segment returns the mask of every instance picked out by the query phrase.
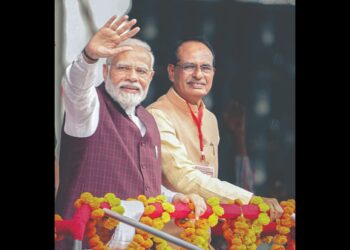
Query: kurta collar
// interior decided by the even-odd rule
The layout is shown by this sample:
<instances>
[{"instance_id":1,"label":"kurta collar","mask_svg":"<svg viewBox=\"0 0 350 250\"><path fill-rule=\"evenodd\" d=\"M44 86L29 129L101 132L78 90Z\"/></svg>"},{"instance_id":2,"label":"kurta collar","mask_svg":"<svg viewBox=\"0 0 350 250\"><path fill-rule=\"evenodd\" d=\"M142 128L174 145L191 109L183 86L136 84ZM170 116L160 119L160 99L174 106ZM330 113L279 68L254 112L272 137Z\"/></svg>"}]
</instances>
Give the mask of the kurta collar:
<instances>
[{"instance_id":1,"label":"kurta collar","mask_svg":"<svg viewBox=\"0 0 350 250\"><path fill-rule=\"evenodd\" d=\"M182 110L186 112L190 112L190 111L186 102L182 97L177 94L173 87L171 87L167 93L166 95L167 97L171 102ZM198 110L199 106L198 105L194 105L189 103L189 104L191 108L195 114L198 114ZM205 105L203 101L201 99L200 104L203 105L203 109L205 110Z\"/></svg>"}]
</instances>

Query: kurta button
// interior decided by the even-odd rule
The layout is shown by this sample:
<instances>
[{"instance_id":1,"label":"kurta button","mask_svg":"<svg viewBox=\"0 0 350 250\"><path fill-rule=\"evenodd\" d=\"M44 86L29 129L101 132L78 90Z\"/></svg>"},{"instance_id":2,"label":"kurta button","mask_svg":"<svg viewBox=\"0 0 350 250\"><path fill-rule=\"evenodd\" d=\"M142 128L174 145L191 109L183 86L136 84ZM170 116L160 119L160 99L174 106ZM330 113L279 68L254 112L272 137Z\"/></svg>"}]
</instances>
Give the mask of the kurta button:
<instances>
[{"instance_id":1,"label":"kurta button","mask_svg":"<svg viewBox=\"0 0 350 250\"><path fill-rule=\"evenodd\" d=\"M141 165L141 168L144 169L146 168L145 165Z\"/></svg>"}]
</instances>

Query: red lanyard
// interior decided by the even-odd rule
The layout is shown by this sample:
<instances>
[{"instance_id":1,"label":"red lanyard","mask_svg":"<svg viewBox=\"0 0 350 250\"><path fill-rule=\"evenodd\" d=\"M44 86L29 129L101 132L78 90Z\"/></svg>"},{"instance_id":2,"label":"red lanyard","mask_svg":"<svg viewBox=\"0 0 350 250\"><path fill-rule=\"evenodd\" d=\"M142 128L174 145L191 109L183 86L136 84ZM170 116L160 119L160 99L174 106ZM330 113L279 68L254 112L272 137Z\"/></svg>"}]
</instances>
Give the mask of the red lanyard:
<instances>
[{"instance_id":1,"label":"red lanyard","mask_svg":"<svg viewBox=\"0 0 350 250\"><path fill-rule=\"evenodd\" d=\"M196 116L191 108L190 104L187 102L186 102L190 110L193 120L194 121L196 125L198 130L198 134L200 146L201 156L201 160L205 160L205 155L203 149L203 137L201 127L202 123L203 111L203 107L202 102L200 105L198 111L198 117L196 117Z\"/></svg>"}]
</instances>

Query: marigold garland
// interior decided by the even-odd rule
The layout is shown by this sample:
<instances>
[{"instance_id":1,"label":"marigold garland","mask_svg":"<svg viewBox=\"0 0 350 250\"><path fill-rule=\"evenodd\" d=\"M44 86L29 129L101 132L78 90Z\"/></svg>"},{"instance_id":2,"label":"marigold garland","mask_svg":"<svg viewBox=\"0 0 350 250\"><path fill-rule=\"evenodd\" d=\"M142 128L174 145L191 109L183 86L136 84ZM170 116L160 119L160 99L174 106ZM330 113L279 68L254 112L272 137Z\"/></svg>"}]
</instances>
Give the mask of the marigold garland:
<instances>
[{"instance_id":1,"label":"marigold garland","mask_svg":"<svg viewBox=\"0 0 350 250\"><path fill-rule=\"evenodd\" d=\"M291 227L295 227L295 222L293 218L292 220L292 214L294 213L295 209L295 200L291 199L288 199L290 200L280 202L280 204L284 211L281 218L276 220L277 226L276 224L276 229L278 233L273 237L272 236L272 241L273 243L271 249L274 250L285 250L285 245L286 245L288 241L288 237L287 236L290 232ZM294 244L292 242L293 246L292 246L294 249Z\"/></svg>"},{"instance_id":2,"label":"marigold garland","mask_svg":"<svg viewBox=\"0 0 350 250\"><path fill-rule=\"evenodd\" d=\"M193 203L189 202L189 207L191 211L186 219L176 219L175 222L177 226L184 228L184 232L180 233L180 238L195 245L204 249L209 249L209 244L210 232L209 228L217 225L220 216L224 215L224 211L220 204L220 200L216 197L212 197L207 200L207 204L211 206L213 213L206 219L201 219L194 221L194 212L195 208Z\"/></svg>"},{"instance_id":3,"label":"marigold garland","mask_svg":"<svg viewBox=\"0 0 350 250\"><path fill-rule=\"evenodd\" d=\"M259 205L260 213L257 219L254 220L246 219L242 213L237 219L226 219L222 227L223 231L223 235L228 245L228 249L233 250L240 250L244 249L249 250L255 250L261 242L259 241L260 235L263 229L263 226L269 224L270 220L266 213L269 209L269 206L265 203L261 197L256 196L250 201L250 205L251 204ZM236 200L232 203L242 206L242 202L240 200Z\"/></svg>"},{"instance_id":4,"label":"marigold garland","mask_svg":"<svg viewBox=\"0 0 350 250\"><path fill-rule=\"evenodd\" d=\"M295 201L291 200L283 201L280 203L284 211L282 217L276 220L276 228L277 234L273 236L268 236L260 237L264 226L270 223L270 219L267 213L270 209L261 197L255 196L249 203L258 206L260 212L257 218L253 220L244 217L243 213L238 217L234 219L219 219L224 221L223 226L223 235L228 245L227 249L234 250L256 250L258 245L264 242L269 244L273 242L271 250L284 250L287 243L287 249L295 250L295 242L290 237L291 228L295 226L295 222L292 216L295 210ZM121 200L111 193L106 194L103 198L94 197L91 193L86 192L81 194L80 198L75 201L74 206L79 209L83 204L87 204L91 209L90 219L86 226L85 235L92 250L108 250L109 248L105 245L109 240L113 232L112 231L117 225L119 221L105 215L101 205L103 203L108 203L111 210L120 214L124 214L124 209L121 205ZM192 202L187 203L191 211L186 218L180 219L175 219L175 224L184 229L179 236L184 240L204 249L209 249L210 227L217 225L219 218L224 214L224 210L220 205L220 200L216 197L212 197L207 200L207 204L212 207L212 213L208 218L196 220L194 214L195 208ZM171 218L170 213L174 212L175 208L173 204L169 203L164 195L148 198L141 194L137 199L143 203L145 208L144 213L140 220L140 222L160 230L164 227L164 223L170 222ZM138 229L136 229L136 233L133 240L129 245L127 249L138 249L136 250L150 249L155 244L155 249L160 250L172 250L165 240ZM163 209L163 213L157 218L149 217L156 211L156 207L151 203L160 203ZM55 241L64 239L62 235L57 234L55 229ZM242 206L241 200L235 200L228 203ZM56 213L54 221L60 221L63 219Z\"/></svg>"},{"instance_id":5,"label":"marigold garland","mask_svg":"<svg viewBox=\"0 0 350 250\"><path fill-rule=\"evenodd\" d=\"M159 230L163 229L165 223L169 222L171 218L169 213L175 212L175 208L173 204L169 203L164 195L159 195L155 197L151 197L147 199L146 195L138 195L137 200L141 201L144 205L144 213L140 219L140 222L147 225L155 228ZM155 242L156 245L156 250L171 250L172 248L168 246L167 241L139 229L136 229L136 233L133 240L127 248L129 250L138 249L148 249L152 247ZM162 215L158 218L153 218L149 217L156 209L152 203L159 203L162 205L163 211Z\"/></svg>"},{"instance_id":6,"label":"marigold garland","mask_svg":"<svg viewBox=\"0 0 350 250\"><path fill-rule=\"evenodd\" d=\"M105 215L105 214L101 206L102 203L105 202L109 204L111 210L120 214L124 214L124 209L121 205L121 200L112 193L108 193L102 198L94 197L90 192L85 192L81 194L80 198L76 200L74 204L76 208L80 208L82 204L88 204L91 209L91 216L89 221L86 226L85 235L88 239L88 242L92 250L105 250L109 249L105 244L107 243L113 233L112 230L118 225L119 221Z\"/></svg>"}]
</instances>

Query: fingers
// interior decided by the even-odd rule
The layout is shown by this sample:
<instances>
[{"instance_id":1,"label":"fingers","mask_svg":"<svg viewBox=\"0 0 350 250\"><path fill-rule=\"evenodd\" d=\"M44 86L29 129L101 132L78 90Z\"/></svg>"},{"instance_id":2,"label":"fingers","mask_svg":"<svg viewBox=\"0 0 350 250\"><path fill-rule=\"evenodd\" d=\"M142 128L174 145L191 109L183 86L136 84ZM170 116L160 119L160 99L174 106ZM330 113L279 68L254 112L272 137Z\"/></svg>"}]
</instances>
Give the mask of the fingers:
<instances>
[{"instance_id":1,"label":"fingers","mask_svg":"<svg viewBox=\"0 0 350 250\"><path fill-rule=\"evenodd\" d=\"M188 203L189 202L189 198L183 194L180 193L176 194L173 198L173 202L177 202L179 201L184 203Z\"/></svg>"},{"instance_id":2,"label":"fingers","mask_svg":"<svg viewBox=\"0 0 350 250\"><path fill-rule=\"evenodd\" d=\"M132 37L137 34L140 30L140 29L141 28L137 27L133 29L132 30L125 33L120 36L120 39L123 41L129 39L131 37Z\"/></svg>"},{"instance_id":3,"label":"fingers","mask_svg":"<svg viewBox=\"0 0 350 250\"><path fill-rule=\"evenodd\" d=\"M122 34L126 31L128 30L137 23L137 20L135 19L130 20L132 21L127 22L121 27L117 29L118 34Z\"/></svg>"},{"instance_id":4,"label":"fingers","mask_svg":"<svg viewBox=\"0 0 350 250\"><path fill-rule=\"evenodd\" d=\"M283 211L282 207L281 207L276 199L273 199L273 205L274 219L275 220L281 217L282 215Z\"/></svg>"},{"instance_id":5,"label":"fingers","mask_svg":"<svg viewBox=\"0 0 350 250\"><path fill-rule=\"evenodd\" d=\"M110 27L110 26L114 21L114 20L118 17L115 15L113 16L108 20L104 26L104 27L108 27L106 28Z\"/></svg>"},{"instance_id":6,"label":"fingers","mask_svg":"<svg viewBox=\"0 0 350 250\"><path fill-rule=\"evenodd\" d=\"M189 203L189 201L190 201L188 197L182 194L179 198L180 201L184 203Z\"/></svg>"},{"instance_id":7,"label":"fingers","mask_svg":"<svg viewBox=\"0 0 350 250\"><path fill-rule=\"evenodd\" d=\"M109 28L113 30L114 31L116 35L116 39L112 39L114 40L118 40L118 43L128 39L134 36L140 31L140 27L135 27L131 30L130 30L137 22L136 18L131 20L132 21L127 21L129 17L130 16L125 15L121 17L116 21L116 16L114 16L103 26Z\"/></svg>"},{"instance_id":8,"label":"fingers","mask_svg":"<svg viewBox=\"0 0 350 250\"><path fill-rule=\"evenodd\" d=\"M204 214L207 208L205 201L202 197L196 194L182 195L184 194L176 194L175 198L174 196L174 201L177 200L181 201L182 202L187 203L190 201L194 204L195 210L195 219L198 220L201 215Z\"/></svg>"},{"instance_id":9,"label":"fingers","mask_svg":"<svg viewBox=\"0 0 350 250\"><path fill-rule=\"evenodd\" d=\"M201 215L204 214L207 208L206 204L203 198L198 195L194 194L190 194L192 195L189 195L190 200L194 203L195 209L195 217L197 221Z\"/></svg>"},{"instance_id":10,"label":"fingers","mask_svg":"<svg viewBox=\"0 0 350 250\"><path fill-rule=\"evenodd\" d=\"M283 211L282 207L281 207L276 199L268 199L267 197L267 203L270 207L270 215L271 221L275 221L275 220L280 218L282 216L283 212Z\"/></svg>"},{"instance_id":11,"label":"fingers","mask_svg":"<svg viewBox=\"0 0 350 250\"><path fill-rule=\"evenodd\" d=\"M110 26L111 29L115 30L125 21L129 18L129 16L125 15L120 18Z\"/></svg>"}]
</instances>

